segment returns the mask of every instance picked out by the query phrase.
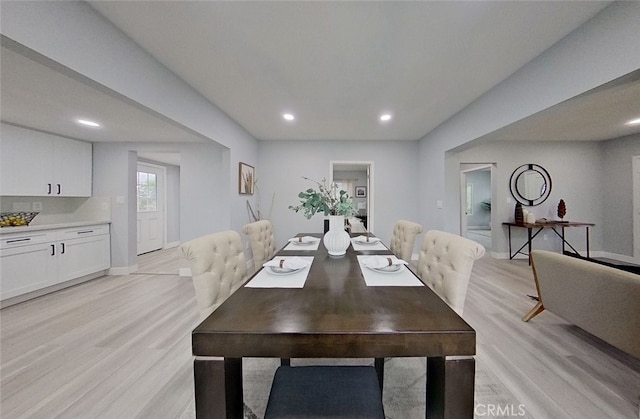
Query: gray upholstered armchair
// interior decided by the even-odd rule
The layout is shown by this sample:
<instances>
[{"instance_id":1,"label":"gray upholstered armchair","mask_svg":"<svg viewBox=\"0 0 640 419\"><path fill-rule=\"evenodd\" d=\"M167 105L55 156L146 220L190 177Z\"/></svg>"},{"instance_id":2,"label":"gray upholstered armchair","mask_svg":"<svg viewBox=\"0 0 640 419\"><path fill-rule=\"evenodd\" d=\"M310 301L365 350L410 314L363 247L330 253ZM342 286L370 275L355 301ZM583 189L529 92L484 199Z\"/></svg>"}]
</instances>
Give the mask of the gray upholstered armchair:
<instances>
[{"instance_id":1,"label":"gray upholstered armchair","mask_svg":"<svg viewBox=\"0 0 640 419\"><path fill-rule=\"evenodd\" d=\"M272 258L276 252L276 242L271 222L267 220L261 220L243 226L242 232L248 236L249 241L252 252L254 265L254 272L261 268L264 263Z\"/></svg>"},{"instance_id":2,"label":"gray upholstered armchair","mask_svg":"<svg viewBox=\"0 0 640 419\"><path fill-rule=\"evenodd\" d=\"M189 261L197 302L201 317L205 318L210 314L244 283L248 277L243 249L239 234L235 231L224 231L200 237L184 243L180 247L181 255Z\"/></svg>"}]
</instances>

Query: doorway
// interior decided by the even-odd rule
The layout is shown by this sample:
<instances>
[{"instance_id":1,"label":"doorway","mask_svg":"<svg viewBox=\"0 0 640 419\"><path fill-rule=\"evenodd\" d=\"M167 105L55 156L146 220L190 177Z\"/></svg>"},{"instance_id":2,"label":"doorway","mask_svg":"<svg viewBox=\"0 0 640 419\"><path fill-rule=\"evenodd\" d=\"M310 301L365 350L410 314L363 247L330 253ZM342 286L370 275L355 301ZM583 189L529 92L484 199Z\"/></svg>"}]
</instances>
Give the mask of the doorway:
<instances>
[{"instance_id":1,"label":"doorway","mask_svg":"<svg viewBox=\"0 0 640 419\"><path fill-rule=\"evenodd\" d=\"M368 231L373 232L375 220L374 213L374 189L373 162L369 161L331 161L330 166L331 182L335 182L353 198L357 213L350 221L353 233L365 232Z\"/></svg>"},{"instance_id":2,"label":"doorway","mask_svg":"<svg viewBox=\"0 0 640 419\"><path fill-rule=\"evenodd\" d=\"M632 161L633 175L633 246L634 244L633 255L636 263L640 263L640 156L634 156Z\"/></svg>"},{"instance_id":3,"label":"doorway","mask_svg":"<svg viewBox=\"0 0 640 419\"><path fill-rule=\"evenodd\" d=\"M165 195L165 182L166 172L164 167L148 163L138 162L137 171L137 255L164 248L165 224L165 203L164 199Z\"/></svg>"},{"instance_id":4,"label":"doorway","mask_svg":"<svg viewBox=\"0 0 640 419\"><path fill-rule=\"evenodd\" d=\"M493 196L492 178L493 164L484 163L482 164L461 164L461 171L460 186L461 196L460 217L461 235L477 242L483 245L488 250L492 250L492 194Z\"/></svg>"}]
</instances>

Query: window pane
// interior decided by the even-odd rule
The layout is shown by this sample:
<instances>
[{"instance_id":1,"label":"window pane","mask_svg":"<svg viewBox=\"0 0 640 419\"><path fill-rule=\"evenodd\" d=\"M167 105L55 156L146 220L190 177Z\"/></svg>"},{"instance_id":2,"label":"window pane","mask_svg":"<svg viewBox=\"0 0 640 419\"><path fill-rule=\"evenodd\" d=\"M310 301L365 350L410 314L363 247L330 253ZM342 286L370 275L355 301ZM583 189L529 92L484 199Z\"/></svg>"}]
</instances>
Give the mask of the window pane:
<instances>
[{"instance_id":1,"label":"window pane","mask_svg":"<svg viewBox=\"0 0 640 419\"><path fill-rule=\"evenodd\" d=\"M139 212L150 211L157 211L157 190L156 175L152 173L142 172L138 172L137 175L138 182L137 183L137 204Z\"/></svg>"}]
</instances>

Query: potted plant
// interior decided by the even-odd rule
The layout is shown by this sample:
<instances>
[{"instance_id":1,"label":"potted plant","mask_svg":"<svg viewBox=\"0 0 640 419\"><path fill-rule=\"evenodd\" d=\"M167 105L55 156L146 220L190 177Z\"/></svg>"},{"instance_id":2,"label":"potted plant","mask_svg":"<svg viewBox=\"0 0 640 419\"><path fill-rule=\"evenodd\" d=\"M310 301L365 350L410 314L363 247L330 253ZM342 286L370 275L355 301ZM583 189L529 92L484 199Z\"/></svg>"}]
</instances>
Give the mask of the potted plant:
<instances>
[{"instance_id":1,"label":"potted plant","mask_svg":"<svg viewBox=\"0 0 640 419\"><path fill-rule=\"evenodd\" d=\"M327 186L327 180L323 178L321 183L312 179L302 177L317 184L317 189L311 188L299 193L300 205L288 207L295 212L301 212L308 219L312 218L316 213L321 213L329 217L329 230L323 238L323 242L330 255L335 256L340 256L345 254L350 242L348 233L344 230L344 221L345 217L350 217L357 213L352 199L345 190L340 190L334 182Z\"/></svg>"}]
</instances>

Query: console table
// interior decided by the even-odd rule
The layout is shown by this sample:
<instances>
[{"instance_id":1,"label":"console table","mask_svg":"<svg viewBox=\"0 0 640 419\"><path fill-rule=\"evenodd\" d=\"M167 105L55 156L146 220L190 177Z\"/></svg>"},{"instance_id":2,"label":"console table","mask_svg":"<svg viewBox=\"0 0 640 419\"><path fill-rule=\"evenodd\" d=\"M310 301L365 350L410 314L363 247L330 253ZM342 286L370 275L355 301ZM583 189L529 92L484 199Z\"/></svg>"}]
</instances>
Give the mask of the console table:
<instances>
[{"instance_id":1,"label":"console table","mask_svg":"<svg viewBox=\"0 0 640 419\"><path fill-rule=\"evenodd\" d=\"M578 255L580 254L565 238L565 228L570 227L585 227L586 233L586 257L589 258L589 227L596 225L592 223L576 222L546 221L548 222L524 223L518 223L506 222L502 224L508 226L509 254L511 260L518 254L528 255L531 252L533 239L544 229L551 229L556 235L562 239L562 252L564 253L565 249L565 245L569 247ZM512 227L521 228L526 228L528 232L527 241L519 248L514 253L512 250L511 229ZM524 253L523 250L526 246L528 249L528 253Z\"/></svg>"}]
</instances>

